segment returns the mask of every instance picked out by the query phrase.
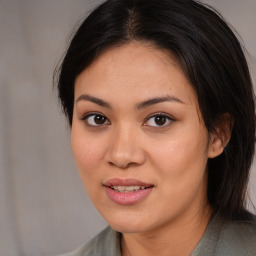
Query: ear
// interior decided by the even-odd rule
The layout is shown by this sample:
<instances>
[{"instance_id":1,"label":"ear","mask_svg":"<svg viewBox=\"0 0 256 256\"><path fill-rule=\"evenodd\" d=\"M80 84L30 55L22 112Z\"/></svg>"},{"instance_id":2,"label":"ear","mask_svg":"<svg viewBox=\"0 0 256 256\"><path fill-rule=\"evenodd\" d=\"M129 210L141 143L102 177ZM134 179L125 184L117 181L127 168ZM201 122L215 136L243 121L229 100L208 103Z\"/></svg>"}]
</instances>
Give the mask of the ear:
<instances>
[{"instance_id":1,"label":"ear","mask_svg":"<svg viewBox=\"0 0 256 256\"><path fill-rule=\"evenodd\" d=\"M216 123L215 127L214 132L210 133L209 143L208 152L208 157L210 158L214 158L220 155L224 150L224 149L227 145L231 137L232 130L234 122L232 117L229 113L225 113L220 117Z\"/></svg>"}]
</instances>

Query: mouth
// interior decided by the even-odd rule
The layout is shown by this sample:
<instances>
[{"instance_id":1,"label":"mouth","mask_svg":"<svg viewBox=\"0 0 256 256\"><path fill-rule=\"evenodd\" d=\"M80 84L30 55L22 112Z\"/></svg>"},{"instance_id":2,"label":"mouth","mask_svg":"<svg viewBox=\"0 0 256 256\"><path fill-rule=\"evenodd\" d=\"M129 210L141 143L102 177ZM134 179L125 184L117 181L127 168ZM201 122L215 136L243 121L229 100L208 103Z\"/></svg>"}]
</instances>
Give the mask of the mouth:
<instances>
[{"instance_id":1,"label":"mouth","mask_svg":"<svg viewBox=\"0 0 256 256\"><path fill-rule=\"evenodd\" d=\"M146 187L142 186L110 186L111 189L117 192L124 193L129 193L136 192L142 190L148 189L149 188L153 186Z\"/></svg>"},{"instance_id":2,"label":"mouth","mask_svg":"<svg viewBox=\"0 0 256 256\"><path fill-rule=\"evenodd\" d=\"M154 185L153 184L149 184L136 179L124 179L114 178L116 179L111 179L104 183L103 186L108 187L117 192L124 193L129 193L138 191L143 190L154 187Z\"/></svg>"},{"instance_id":3,"label":"mouth","mask_svg":"<svg viewBox=\"0 0 256 256\"><path fill-rule=\"evenodd\" d=\"M103 184L105 188L106 193L109 198L110 199L115 203L116 203L120 205L130 205L135 204L140 202L150 194L154 187L154 185L145 183L138 180L132 179L112 179Z\"/></svg>"}]
</instances>

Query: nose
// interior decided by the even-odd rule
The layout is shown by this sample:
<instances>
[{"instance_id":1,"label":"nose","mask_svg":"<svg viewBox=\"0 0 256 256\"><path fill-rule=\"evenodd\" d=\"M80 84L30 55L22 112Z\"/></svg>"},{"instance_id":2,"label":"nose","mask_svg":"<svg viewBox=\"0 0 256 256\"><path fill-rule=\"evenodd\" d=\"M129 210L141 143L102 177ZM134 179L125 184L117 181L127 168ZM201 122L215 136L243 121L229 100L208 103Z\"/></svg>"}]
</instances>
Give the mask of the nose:
<instances>
[{"instance_id":1,"label":"nose","mask_svg":"<svg viewBox=\"0 0 256 256\"><path fill-rule=\"evenodd\" d=\"M132 127L123 126L125 127L120 127L113 132L109 142L109 146L105 156L106 161L111 165L120 168L125 169L132 166L138 166L142 165L145 161L146 157L145 152L139 142L139 136Z\"/></svg>"}]
</instances>

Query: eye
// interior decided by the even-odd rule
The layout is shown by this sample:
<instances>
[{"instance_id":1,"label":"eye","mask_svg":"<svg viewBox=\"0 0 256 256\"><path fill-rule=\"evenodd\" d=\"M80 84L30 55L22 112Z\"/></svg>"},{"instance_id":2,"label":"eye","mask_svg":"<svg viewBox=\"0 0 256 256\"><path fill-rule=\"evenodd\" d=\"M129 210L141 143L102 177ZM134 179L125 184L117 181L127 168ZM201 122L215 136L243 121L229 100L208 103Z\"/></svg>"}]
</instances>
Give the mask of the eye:
<instances>
[{"instance_id":1,"label":"eye","mask_svg":"<svg viewBox=\"0 0 256 256\"><path fill-rule=\"evenodd\" d=\"M168 115L161 113L159 114L154 114L154 115L149 117L144 124L144 125L148 126L159 127L163 127L167 126L173 121L175 120Z\"/></svg>"},{"instance_id":2,"label":"eye","mask_svg":"<svg viewBox=\"0 0 256 256\"><path fill-rule=\"evenodd\" d=\"M85 120L86 124L90 126L102 126L110 124L109 120L103 115L99 113L91 113L86 115L81 119L84 120Z\"/></svg>"}]
</instances>

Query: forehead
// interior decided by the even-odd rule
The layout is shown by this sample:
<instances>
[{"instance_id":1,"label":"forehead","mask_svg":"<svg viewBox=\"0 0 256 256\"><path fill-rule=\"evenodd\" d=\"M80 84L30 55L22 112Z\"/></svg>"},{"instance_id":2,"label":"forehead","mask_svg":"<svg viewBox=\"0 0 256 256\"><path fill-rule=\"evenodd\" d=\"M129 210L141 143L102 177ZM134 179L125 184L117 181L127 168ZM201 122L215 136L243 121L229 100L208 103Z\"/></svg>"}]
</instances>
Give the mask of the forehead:
<instances>
[{"instance_id":1,"label":"forehead","mask_svg":"<svg viewBox=\"0 0 256 256\"><path fill-rule=\"evenodd\" d=\"M117 71L121 71L127 72L130 67L134 66L140 62L143 62L143 68L145 72L156 68L156 65L160 65L161 69L164 67L173 66L182 71L181 67L178 60L172 52L165 49L160 49L152 43L148 42L141 42L136 41L128 43L121 45L113 46L103 51L91 64L91 65L85 69L88 70L105 66L104 71L108 71L112 73L116 73ZM116 70L115 66L115 72L111 69L117 62L120 69ZM121 60L122 64L120 67L120 61ZM125 65L128 68L124 68Z\"/></svg>"},{"instance_id":2,"label":"forehead","mask_svg":"<svg viewBox=\"0 0 256 256\"><path fill-rule=\"evenodd\" d=\"M158 94L175 94L180 97L185 98L187 102L194 102L196 97L193 89L190 83L186 77L181 67L173 54L166 50L160 50L151 44L135 42L132 43L111 48L103 53L88 67L77 77L75 84L75 91L76 97L85 90L88 93L94 93L109 97L111 94L117 96L118 94L138 98L145 98L154 96L158 96Z\"/></svg>"}]
</instances>

